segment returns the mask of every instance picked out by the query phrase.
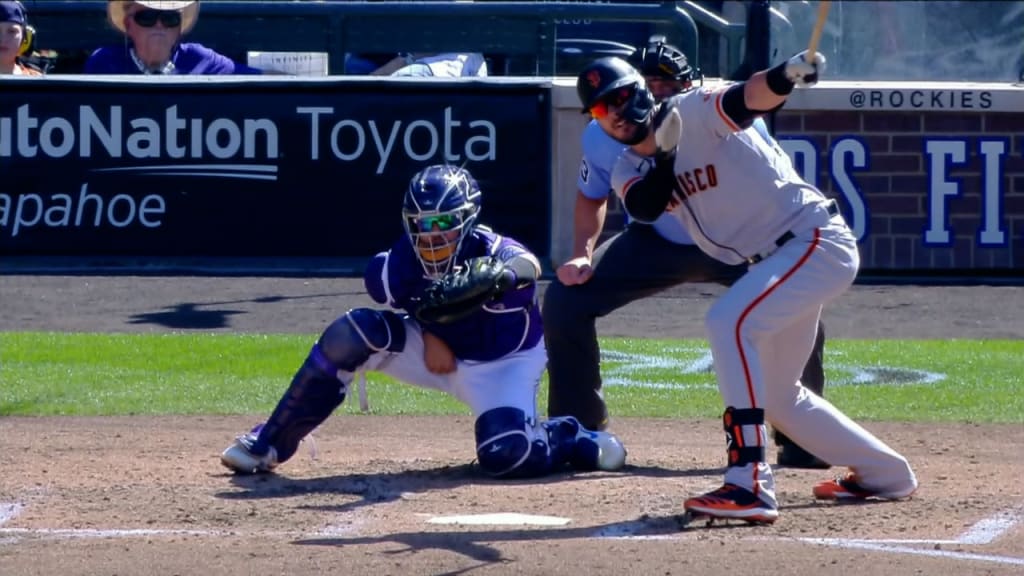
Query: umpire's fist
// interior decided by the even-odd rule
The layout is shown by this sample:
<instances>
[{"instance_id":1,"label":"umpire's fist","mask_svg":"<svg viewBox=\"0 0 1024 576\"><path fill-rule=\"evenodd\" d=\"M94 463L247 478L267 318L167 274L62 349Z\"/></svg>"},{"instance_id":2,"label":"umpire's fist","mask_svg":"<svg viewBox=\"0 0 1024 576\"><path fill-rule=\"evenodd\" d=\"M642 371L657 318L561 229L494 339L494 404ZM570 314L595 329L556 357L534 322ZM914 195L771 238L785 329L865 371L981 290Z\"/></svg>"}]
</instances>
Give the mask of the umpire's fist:
<instances>
[{"instance_id":1,"label":"umpire's fist","mask_svg":"<svg viewBox=\"0 0 1024 576\"><path fill-rule=\"evenodd\" d=\"M587 282L593 274L592 264L590 258L584 256L571 259L557 268L556 275L559 281L566 286L578 285Z\"/></svg>"},{"instance_id":2,"label":"umpire's fist","mask_svg":"<svg viewBox=\"0 0 1024 576\"><path fill-rule=\"evenodd\" d=\"M812 86L819 80L819 74L825 70L826 61L825 56L818 52L815 52L813 57L809 57L806 50L797 54L788 60L785 67L785 76L797 87L804 88Z\"/></svg>"}]
</instances>

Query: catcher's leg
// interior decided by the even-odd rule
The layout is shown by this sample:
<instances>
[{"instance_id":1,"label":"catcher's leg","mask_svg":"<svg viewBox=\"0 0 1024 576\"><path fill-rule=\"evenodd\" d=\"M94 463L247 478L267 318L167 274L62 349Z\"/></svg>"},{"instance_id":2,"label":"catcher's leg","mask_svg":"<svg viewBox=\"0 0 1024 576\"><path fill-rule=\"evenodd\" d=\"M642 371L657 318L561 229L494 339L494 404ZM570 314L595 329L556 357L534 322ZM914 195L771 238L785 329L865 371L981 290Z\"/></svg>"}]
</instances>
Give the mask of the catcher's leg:
<instances>
[{"instance_id":1,"label":"catcher's leg","mask_svg":"<svg viewBox=\"0 0 1024 576\"><path fill-rule=\"evenodd\" d=\"M495 477L514 478L540 477L569 465L578 470L619 470L625 463L626 451L618 438L607 432L591 431L583 428L572 416L550 420L539 426L520 409L513 407L501 407L489 410L478 417L475 424L475 435L477 443L477 459L484 472Z\"/></svg>"},{"instance_id":2,"label":"catcher's leg","mask_svg":"<svg viewBox=\"0 0 1024 576\"><path fill-rule=\"evenodd\" d=\"M371 354L382 351L401 352L405 342L405 329L400 318L392 312L361 308L352 310L335 320L323 333L293 378L289 387L266 422L252 432L237 439L220 457L224 465L240 473L249 473L269 470L293 456L301 440L320 424L343 402L354 372L367 361Z\"/></svg>"},{"instance_id":3,"label":"catcher's leg","mask_svg":"<svg viewBox=\"0 0 1024 576\"><path fill-rule=\"evenodd\" d=\"M830 465L795 443L779 430L775 428L774 433L775 444L778 448L777 461L779 465L796 468L815 469L828 469ZM822 397L825 385L825 376L823 363L824 357L825 332L823 324L819 319L813 350L803 370L800 381L804 387Z\"/></svg>"}]
</instances>

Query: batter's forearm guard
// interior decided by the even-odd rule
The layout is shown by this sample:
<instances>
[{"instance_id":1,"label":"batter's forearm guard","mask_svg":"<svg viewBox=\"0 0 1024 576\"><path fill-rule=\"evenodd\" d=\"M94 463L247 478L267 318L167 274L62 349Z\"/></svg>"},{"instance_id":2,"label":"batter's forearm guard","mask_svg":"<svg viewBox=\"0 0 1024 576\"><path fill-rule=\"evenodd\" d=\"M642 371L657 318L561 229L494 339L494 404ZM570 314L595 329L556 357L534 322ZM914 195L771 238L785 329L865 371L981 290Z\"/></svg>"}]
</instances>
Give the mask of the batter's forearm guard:
<instances>
[{"instance_id":1,"label":"batter's forearm guard","mask_svg":"<svg viewBox=\"0 0 1024 576\"><path fill-rule=\"evenodd\" d=\"M632 218L642 222L653 222L665 211L676 187L674 169L675 155L666 155L656 159L654 167L642 178L635 182L626 189L623 202L627 212Z\"/></svg>"}]
</instances>

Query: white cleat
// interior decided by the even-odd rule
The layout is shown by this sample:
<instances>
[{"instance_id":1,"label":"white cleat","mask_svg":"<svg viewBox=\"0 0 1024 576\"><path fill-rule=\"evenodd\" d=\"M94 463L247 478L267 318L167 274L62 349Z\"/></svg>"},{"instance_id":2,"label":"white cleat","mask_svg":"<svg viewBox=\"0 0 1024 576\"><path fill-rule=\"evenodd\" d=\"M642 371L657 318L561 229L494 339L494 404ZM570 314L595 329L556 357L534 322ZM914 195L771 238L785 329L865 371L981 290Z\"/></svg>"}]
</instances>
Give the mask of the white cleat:
<instances>
[{"instance_id":1,"label":"white cleat","mask_svg":"<svg viewBox=\"0 0 1024 576\"><path fill-rule=\"evenodd\" d=\"M601 431L592 431L581 429L576 442L591 442L597 445L597 456L595 465L596 469L606 471L616 471L621 469L625 464L627 452L621 441L613 434Z\"/></svg>"},{"instance_id":2,"label":"white cleat","mask_svg":"<svg viewBox=\"0 0 1024 576\"><path fill-rule=\"evenodd\" d=\"M257 437L255 433L249 433L237 438L234 443L221 453L221 463L226 467L239 474L250 474L270 472L279 464L275 447L270 447L267 453L261 456L253 454L250 450Z\"/></svg>"}]
</instances>

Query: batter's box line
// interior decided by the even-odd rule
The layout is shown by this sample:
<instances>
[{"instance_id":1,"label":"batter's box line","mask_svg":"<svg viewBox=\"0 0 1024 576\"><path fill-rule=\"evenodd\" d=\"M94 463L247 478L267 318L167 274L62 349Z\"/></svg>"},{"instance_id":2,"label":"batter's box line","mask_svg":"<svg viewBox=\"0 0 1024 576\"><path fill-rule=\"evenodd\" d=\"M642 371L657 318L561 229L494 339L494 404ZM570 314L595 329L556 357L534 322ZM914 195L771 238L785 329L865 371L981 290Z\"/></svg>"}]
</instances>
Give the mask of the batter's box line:
<instances>
[{"instance_id":1,"label":"batter's box line","mask_svg":"<svg viewBox=\"0 0 1024 576\"><path fill-rule=\"evenodd\" d=\"M976 523L954 540L876 539L806 538L797 538L796 540L812 544L842 548L867 550L903 554L997 563L1024 566L1024 558L977 553L943 550L939 547L945 545L959 546L974 545L987 545L997 540L1024 520L1024 505L1001 511ZM918 548L912 545L933 547L931 548Z\"/></svg>"}]
</instances>

